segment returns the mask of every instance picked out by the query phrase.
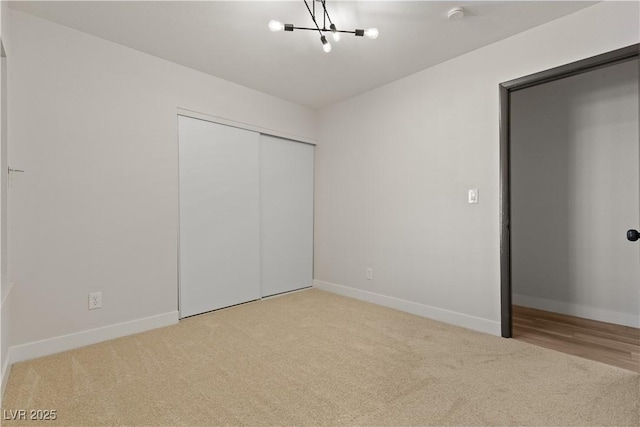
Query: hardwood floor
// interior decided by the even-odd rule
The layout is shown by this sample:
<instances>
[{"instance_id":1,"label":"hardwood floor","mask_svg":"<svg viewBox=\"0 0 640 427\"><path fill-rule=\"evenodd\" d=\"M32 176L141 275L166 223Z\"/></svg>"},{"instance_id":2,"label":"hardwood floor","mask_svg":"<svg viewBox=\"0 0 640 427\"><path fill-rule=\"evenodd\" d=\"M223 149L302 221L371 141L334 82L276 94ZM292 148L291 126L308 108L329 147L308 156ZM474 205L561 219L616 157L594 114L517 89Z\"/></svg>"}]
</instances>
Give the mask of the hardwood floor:
<instances>
[{"instance_id":1,"label":"hardwood floor","mask_svg":"<svg viewBox=\"0 0 640 427\"><path fill-rule=\"evenodd\" d=\"M640 329L586 319L514 305L512 309L513 317L513 338L533 344L612 365L640 373Z\"/></svg>"}]
</instances>

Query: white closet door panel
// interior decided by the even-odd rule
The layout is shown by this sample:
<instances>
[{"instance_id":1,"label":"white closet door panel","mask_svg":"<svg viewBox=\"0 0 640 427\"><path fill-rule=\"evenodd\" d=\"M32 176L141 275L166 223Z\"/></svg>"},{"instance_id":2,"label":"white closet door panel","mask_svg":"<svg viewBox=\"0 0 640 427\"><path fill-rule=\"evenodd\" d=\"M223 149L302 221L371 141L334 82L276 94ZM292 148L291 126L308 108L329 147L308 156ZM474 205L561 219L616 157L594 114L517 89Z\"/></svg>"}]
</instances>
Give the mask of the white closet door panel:
<instances>
[{"instance_id":1,"label":"white closet door panel","mask_svg":"<svg viewBox=\"0 0 640 427\"><path fill-rule=\"evenodd\" d=\"M179 116L180 216L180 315L184 317L260 298L259 142L260 134L253 132Z\"/></svg>"},{"instance_id":2,"label":"white closet door panel","mask_svg":"<svg viewBox=\"0 0 640 427\"><path fill-rule=\"evenodd\" d=\"M261 134L260 153L260 179L261 239L262 297L302 288L312 286L313 252L313 195L314 147L308 144L300 143Z\"/></svg>"}]
</instances>

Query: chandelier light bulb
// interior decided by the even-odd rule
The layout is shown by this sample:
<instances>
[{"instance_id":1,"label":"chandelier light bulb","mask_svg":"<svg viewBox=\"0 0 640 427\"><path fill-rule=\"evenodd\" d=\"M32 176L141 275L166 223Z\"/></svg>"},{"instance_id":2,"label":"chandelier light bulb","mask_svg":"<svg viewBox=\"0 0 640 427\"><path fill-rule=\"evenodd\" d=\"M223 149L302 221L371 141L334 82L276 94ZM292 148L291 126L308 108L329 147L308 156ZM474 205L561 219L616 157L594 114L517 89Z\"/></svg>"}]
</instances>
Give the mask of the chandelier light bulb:
<instances>
[{"instance_id":1,"label":"chandelier light bulb","mask_svg":"<svg viewBox=\"0 0 640 427\"><path fill-rule=\"evenodd\" d=\"M323 47L323 49L325 53L329 53L330 52L332 48L330 43L327 40L325 36L321 36L321 40Z\"/></svg>"},{"instance_id":2,"label":"chandelier light bulb","mask_svg":"<svg viewBox=\"0 0 640 427\"><path fill-rule=\"evenodd\" d=\"M336 42L340 41L340 34L337 30L336 26L332 23L330 26L330 27L332 34L333 40Z\"/></svg>"},{"instance_id":3,"label":"chandelier light bulb","mask_svg":"<svg viewBox=\"0 0 640 427\"><path fill-rule=\"evenodd\" d=\"M379 33L378 29L376 28L370 28L366 30L365 29L364 35L369 38L371 39L375 39L378 37Z\"/></svg>"},{"instance_id":4,"label":"chandelier light bulb","mask_svg":"<svg viewBox=\"0 0 640 427\"><path fill-rule=\"evenodd\" d=\"M268 24L269 29L274 32L281 31L284 29L284 24L279 21L274 20L270 20Z\"/></svg>"}]
</instances>

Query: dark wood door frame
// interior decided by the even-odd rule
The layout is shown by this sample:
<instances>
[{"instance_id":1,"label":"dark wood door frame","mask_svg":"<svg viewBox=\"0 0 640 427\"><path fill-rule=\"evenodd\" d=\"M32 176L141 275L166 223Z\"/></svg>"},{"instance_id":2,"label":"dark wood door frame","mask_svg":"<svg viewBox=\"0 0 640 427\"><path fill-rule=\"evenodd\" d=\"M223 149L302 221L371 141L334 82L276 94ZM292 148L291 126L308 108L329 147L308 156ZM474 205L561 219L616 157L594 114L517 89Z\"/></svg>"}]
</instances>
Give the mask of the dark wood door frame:
<instances>
[{"instance_id":1,"label":"dark wood door frame","mask_svg":"<svg viewBox=\"0 0 640 427\"><path fill-rule=\"evenodd\" d=\"M512 321L511 254L510 225L511 215L510 174L510 100L512 92L580 74L599 68L639 58L640 44L636 44L599 55L547 70L505 82L499 85L500 105L500 226L501 232L500 243L501 287L501 332L503 337L508 338L512 337Z\"/></svg>"}]
</instances>

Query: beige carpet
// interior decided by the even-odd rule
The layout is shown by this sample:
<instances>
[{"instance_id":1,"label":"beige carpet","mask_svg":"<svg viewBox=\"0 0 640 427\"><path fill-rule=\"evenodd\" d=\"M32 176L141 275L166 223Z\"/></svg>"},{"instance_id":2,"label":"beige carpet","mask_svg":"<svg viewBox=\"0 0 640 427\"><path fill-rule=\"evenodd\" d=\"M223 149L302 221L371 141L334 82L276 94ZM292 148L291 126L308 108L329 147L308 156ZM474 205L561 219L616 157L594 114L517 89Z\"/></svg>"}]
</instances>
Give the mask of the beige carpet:
<instances>
[{"instance_id":1,"label":"beige carpet","mask_svg":"<svg viewBox=\"0 0 640 427\"><path fill-rule=\"evenodd\" d=\"M639 425L640 374L515 341L490 336L312 289L191 318L173 326L14 365L5 395L4 410L29 409L56 409L58 420L40 423L46 425L450 425L524 425L535 426ZM6 420L3 425L17 425Z\"/></svg>"}]
</instances>

